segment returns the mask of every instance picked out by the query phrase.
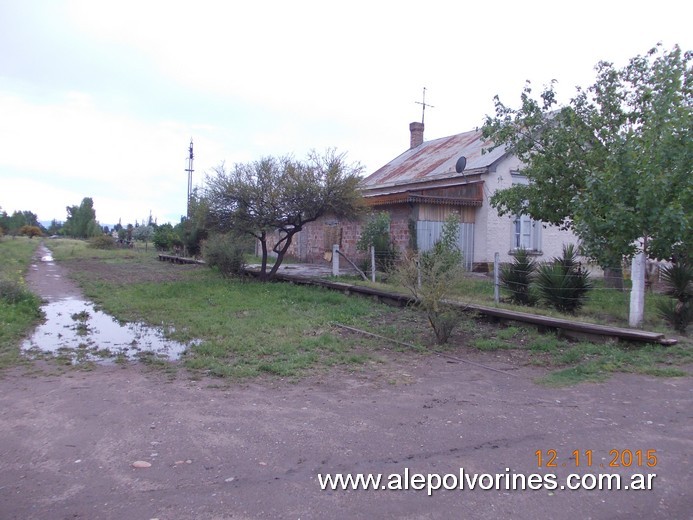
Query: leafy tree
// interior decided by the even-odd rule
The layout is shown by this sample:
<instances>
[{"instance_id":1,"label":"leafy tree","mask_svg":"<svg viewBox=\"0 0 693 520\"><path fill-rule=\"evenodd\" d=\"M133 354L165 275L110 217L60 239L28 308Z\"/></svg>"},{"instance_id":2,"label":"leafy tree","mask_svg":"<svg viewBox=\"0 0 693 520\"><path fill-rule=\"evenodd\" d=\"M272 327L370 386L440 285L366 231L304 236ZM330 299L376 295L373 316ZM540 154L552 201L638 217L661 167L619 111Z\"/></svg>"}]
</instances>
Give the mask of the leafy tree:
<instances>
[{"instance_id":1,"label":"leafy tree","mask_svg":"<svg viewBox=\"0 0 693 520\"><path fill-rule=\"evenodd\" d=\"M142 225L133 229L132 235L134 239L147 243L153 239L154 235L154 230L153 226L149 225Z\"/></svg>"},{"instance_id":2,"label":"leafy tree","mask_svg":"<svg viewBox=\"0 0 693 520\"><path fill-rule=\"evenodd\" d=\"M153 242L157 250L162 251L167 251L172 249L177 238L172 225L170 223L166 223L159 226L156 230L153 237Z\"/></svg>"},{"instance_id":3,"label":"leafy tree","mask_svg":"<svg viewBox=\"0 0 693 520\"><path fill-rule=\"evenodd\" d=\"M0 226L8 233L14 236L21 233L20 229L25 226L34 226L40 229L41 227L36 215L30 211L15 211L9 216L4 210L0 215Z\"/></svg>"},{"instance_id":4,"label":"leafy tree","mask_svg":"<svg viewBox=\"0 0 693 520\"><path fill-rule=\"evenodd\" d=\"M504 146L524 162L523 172L531 182L496 192L490 202L502 214L529 214L533 218L574 230L579 237L586 253L605 267L620 266L623 258L641 251L652 258L669 258L677 249L690 250L693 197L693 112L691 51L682 52L678 46L667 52L656 46L644 56L636 56L623 68L617 69L611 63L601 62L596 66L597 78L592 86L579 90L567 106L558 107L553 84L544 88L537 99L533 97L530 83L526 85L521 97L522 105L516 110L506 106L495 96L495 117L487 116L483 129L484 136L498 146Z\"/></svg>"},{"instance_id":5,"label":"leafy tree","mask_svg":"<svg viewBox=\"0 0 693 520\"><path fill-rule=\"evenodd\" d=\"M61 223L55 219L54 218L51 222L51 223L46 232L49 235L56 235L60 233L62 229L62 223Z\"/></svg>"},{"instance_id":6,"label":"leafy tree","mask_svg":"<svg viewBox=\"0 0 693 520\"><path fill-rule=\"evenodd\" d=\"M362 167L356 164L346 164L344 155L329 149L323 156L311 151L305 161L298 161L291 157L267 157L251 163L237 164L228 172L223 164L217 167L214 176L209 176L206 181L206 197L209 208L210 222L217 231L224 232L232 231L251 235L259 241L262 249L261 280L271 279L281 264L295 234L301 231L306 224L328 214L348 218L356 215L361 205L361 196L357 188ZM277 255L269 273L267 269L270 240L278 231L278 238L271 250Z\"/></svg>"},{"instance_id":7,"label":"leafy tree","mask_svg":"<svg viewBox=\"0 0 693 520\"><path fill-rule=\"evenodd\" d=\"M97 236L102 234L102 230L96 219L96 214L93 205L93 198L85 197L79 206L69 206L66 208L67 214L67 219L63 227L64 232L69 236L76 238L87 238Z\"/></svg>"},{"instance_id":8,"label":"leafy tree","mask_svg":"<svg viewBox=\"0 0 693 520\"><path fill-rule=\"evenodd\" d=\"M206 198L195 188L191 194L188 207L189 216L182 218L180 223L175 226L175 230L182 241L188 255L193 256L199 256L202 252L202 244L209 236L207 219L208 215L208 206Z\"/></svg>"}]
</instances>

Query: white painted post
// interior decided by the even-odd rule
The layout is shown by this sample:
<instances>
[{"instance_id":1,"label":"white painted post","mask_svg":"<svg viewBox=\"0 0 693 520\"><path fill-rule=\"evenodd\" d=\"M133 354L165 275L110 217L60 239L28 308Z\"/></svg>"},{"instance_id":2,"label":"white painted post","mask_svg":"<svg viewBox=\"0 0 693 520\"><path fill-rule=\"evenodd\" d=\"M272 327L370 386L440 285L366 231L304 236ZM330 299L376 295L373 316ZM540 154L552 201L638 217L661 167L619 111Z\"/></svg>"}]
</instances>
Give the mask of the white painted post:
<instances>
[{"instance_id":1,"label":"white painted post","mask_svg":"<svg viewBox=\"0 0 693 520\"><path fill-rule=\"evenodd\" d=\"M376 272L375 253L375 249L373 245L370 246L371 266L371 281L374 283L376 280Z\"/></svg>"},{"instance_id":2,"label":"white painted post","mask_svg":"<svg viewBox=\"0 0 693 520\"><path fill-rule=\"evenodd\" d=\"M500 263L499 258L499 254L497 251L494 255L494 274L493 272L494 280L494 300L497 305L500 301L500 297L499 274Z\"/></svg>"},{"instance_id":3,"label":"white painted post","mask_svg":"<svg viewBox=\"0 0 693 520\"><path fill-rule=\"evenodd\" d=\"M335 243L332 247L332 275L335 276L339 276L339 256L338 252L339 250L339 246Z\"/></svg>"},{"instance_id":4,"label":"white painted post","mask_svg":"<svg viewBox=\"0 0 693 520\"><path fill-rule=\"evenodd\" d=\"M417 287L421 289L422 283L421 269L420 262L417 258L416 262L417 274Z\"/></svg>"},{"instance_id":5,"label":"white painted post","mask_svg":"<svg viewBox=\"0 0 693 520\"><path fill-rule=\"evenodd\" d=\"M645 280L645 256L642 251L633 257L632 263L631 276L632 286L630 298L629 326L633 327L638 327L642 324L644 316Z\"/></svg>"}]
</instances>

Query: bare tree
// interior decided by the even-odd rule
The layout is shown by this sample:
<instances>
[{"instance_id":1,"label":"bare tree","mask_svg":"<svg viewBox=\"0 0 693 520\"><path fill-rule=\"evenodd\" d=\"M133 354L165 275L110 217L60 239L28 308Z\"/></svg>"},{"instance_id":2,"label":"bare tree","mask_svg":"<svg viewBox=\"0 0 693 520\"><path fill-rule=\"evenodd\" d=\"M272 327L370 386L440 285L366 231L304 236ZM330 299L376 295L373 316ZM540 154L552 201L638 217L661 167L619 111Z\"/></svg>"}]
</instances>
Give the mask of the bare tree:
<instances>
[{"instance_id":1,"label":"bare tree","mask_svg":"<svg viewBox=\"0 0 693 520\"><path fill-rule=\"evenodd\" d=\"M362 198L357 188L362 169L362 165L345 163L345 155L329 150L322 155L312 151L305 161L298 161L291 157L266 157L251 163L237 164L228 172L223 164L215 168L215 174L207 177L205 194L209 208L208 213L211 226L222 232L233 231L252 235L260 242L262 251L261 280L271 279L281 264L295 234L301 231L306 224L327 215L343 218L353 217L360 211ZM277 255L274 263L268 273L268 240L277 230L280 236L271 250Z\"/></svg>"}]
</instances>

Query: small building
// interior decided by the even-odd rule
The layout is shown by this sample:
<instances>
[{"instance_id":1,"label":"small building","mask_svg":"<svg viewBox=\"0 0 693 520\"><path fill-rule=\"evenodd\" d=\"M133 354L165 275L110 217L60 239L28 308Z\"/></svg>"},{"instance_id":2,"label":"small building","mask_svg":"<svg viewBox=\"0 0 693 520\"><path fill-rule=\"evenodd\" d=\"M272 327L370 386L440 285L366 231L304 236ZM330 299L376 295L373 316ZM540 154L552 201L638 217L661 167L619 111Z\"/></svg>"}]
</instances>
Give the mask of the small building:
<instances>
[{"instance_id":1,"label":"small building","mask_svg":"<svg viewBox=\"0 0 693 520\"><path fill-rule=\"evenodd\" d=\"M460 224L458 243L464 255L464 261L467 269L485 271L492 263L496 252L500 253L500 262L509 262L517 248L527 249L541 261L561 254L563 243L578 243L574 233L533 220L527 216L501 217L488 201L494 192L528 180L521 174L521 161L501 147L488 151L491 144L483 140L481 129L427 141L423 140L424 124L416 122L410 124L410 148L365 178L360 184L366 204L374 211L387 211L391 218L390 235L400 251L410 248L429 250L441 234L444 222L452 214L458 215ZM365 255L355 249L361 230L361 222L325 218L308 225L297 236L289 254L303 261L320 261L336 243L348 257L358 259Z\"/></svg>"}]
</instances>

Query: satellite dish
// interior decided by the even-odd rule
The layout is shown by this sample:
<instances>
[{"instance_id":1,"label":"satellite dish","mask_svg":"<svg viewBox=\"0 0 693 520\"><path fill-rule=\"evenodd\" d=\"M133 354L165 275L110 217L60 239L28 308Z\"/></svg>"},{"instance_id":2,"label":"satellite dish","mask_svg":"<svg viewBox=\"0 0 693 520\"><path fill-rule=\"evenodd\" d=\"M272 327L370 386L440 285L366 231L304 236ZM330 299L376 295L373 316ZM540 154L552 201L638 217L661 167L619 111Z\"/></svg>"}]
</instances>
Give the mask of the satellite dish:
<instances>
[{"instance_id":1,"label":"satellite dish","mask_svg":"<svg viewBox=\"0 0 693 520\"><path fill-rule=\"evenodd\" d=\"M457 173L462 173L464 170L466 166L467 161L465 156L462 156L457 160L455 168Z\"/></svg>"}]
</instances>

